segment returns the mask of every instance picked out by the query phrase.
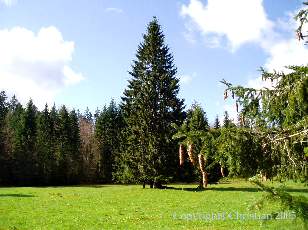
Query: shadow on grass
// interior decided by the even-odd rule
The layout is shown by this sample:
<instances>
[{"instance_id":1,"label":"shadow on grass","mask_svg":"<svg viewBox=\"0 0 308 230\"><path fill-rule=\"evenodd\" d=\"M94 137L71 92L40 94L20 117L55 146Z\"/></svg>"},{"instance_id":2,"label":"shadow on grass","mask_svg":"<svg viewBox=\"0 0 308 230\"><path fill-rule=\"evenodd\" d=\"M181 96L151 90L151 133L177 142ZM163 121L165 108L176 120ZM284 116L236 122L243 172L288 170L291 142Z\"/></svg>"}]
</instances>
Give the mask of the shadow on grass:
<instances>
[{"instance_id":1,"label":"shadow on grass","mask_svg":"<svg viewBox=\"0 0 308 230\"><path fill-rule=\"evenodd\" d=\"M204 189L200 188L183 188L167 187L167 189L180 190L184 191L197 192L205 192L210 190L215 191L232 191L237 192L241 191L246 192L256 192L260 191L259 189L255 188L245 188L229 187L225 187L221 188L217 187L218 188L213 187L209 187Z\"/></svg>"},{"instance_id":2,"label":"shadow on grass","mask_svg":"<svg viewBox=\"0 0 308 230\"><path fill-rule=\"evenodd\" d=\"M290 188L286 188L285 191L288 192L295 192L308 193L308 189L302 188L303 189Z\"/></svg>"},{"instance_id":3,"label":"shadow on grass","mask_svg":"<svg viewBox=\"0 0 308 230\"><path fill-rule=\"evenodd\" d=\"M22 194L0 194L0 198L5 197L36 197L34 195Z\"/></svg>"},{"instance_id":4,"label":"shadow on grass","mask_svg":"<svg viewBox=\"0 0 308 230\"><path fill-rule=\"evenodd\" d=\"M194 192L205 192L210 190L213 191L226 191L243 192L258 192L263 191L258 188L248 187L209 187L205 189L199 188L184 188L172 187L168 187L165 189L178 190ZM308 189L300 189L290 188L286 188L285 192L293 192L308 193Z\"/></svg>"},{"instance_id":5,"label":"shadow on grass","mask_svg":"<svg viewBox=\"0 0 308 230\"><path fill-rule=\"evenodd\" d=\"M98 188L111 187L108 185L102 185L96 184L98 185L92 184L94 185L81 184L83 185L43 185L33 186L29 186L27 187L34 188L47 188L45 189L52 188Z\"/></svg>"}]
</instances>

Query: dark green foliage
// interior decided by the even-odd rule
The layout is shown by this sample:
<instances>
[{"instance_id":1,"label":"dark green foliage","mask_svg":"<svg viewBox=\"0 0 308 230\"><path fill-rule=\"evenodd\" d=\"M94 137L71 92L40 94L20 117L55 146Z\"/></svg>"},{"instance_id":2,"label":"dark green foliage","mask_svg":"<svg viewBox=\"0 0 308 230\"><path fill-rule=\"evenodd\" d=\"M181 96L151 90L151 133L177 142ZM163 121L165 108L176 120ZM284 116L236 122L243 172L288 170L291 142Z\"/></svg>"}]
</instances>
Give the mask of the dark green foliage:
<instances>
[{"instance_id":1,"label":"dark green foliage","mask_svg":"<svg viewBox=\"0 0 308 230\"><path fill-rule=\"evenodd\" d=\"M38 167L39 184L45 184L43 183L50 184L52 181L52 173L56 168L56 159L54 150L53 145L53 128L48 108L47 104L44 110L38 115L37 128L37 150L36 148L37 153Z\"/></svg>"},{"instance_id":2,"label":"dark green foliage","mask_svg":"<svg viewBox=\"0 0 308 230\"><path fill-rule=\"evenodd\" d=\"M6 164L2 166L7 170L3 175L4 179L3 183L7 184L11 183L16 184L19 182L17 174L20 171L18 166L20 162L19 156L22 150L21 138L22 122L22 116L24 111L20 103L16 99L14 95L9 103L9 110L6 116L4 130L3 129L5 138L4 147L5 151L4 155L6 160Z\"/></svg>"},{"instance_id":3,"label":"dark green foliage","mask_svg":"<svg viewBox=\"0 0 308 230\"><path fill-rule=\"evenodd\" d=\"M7 99L6 95L4 91L1 91L0 94L0 165L3 167L0 167L0 183L6 180L7 180L8 175L7 174L8 171L7 164L9 160L9 157L5 149L5 119L8 112L8 106Z\"/></svg>"},{"instance_id":4,"label":"dark green foliage","mask_svg":"<svg viewBox=\"0 0 308 230\"><path fill-rule=\"evenodd\" d=\"M230 120L229 115L227 111L224 112L223 127L226 128L230 128L235 126L231 119Z\"/></svg>"},{"instance_id":5,"label":"dark green foliage","mask_svg":"<svg viewBox=\"0 0 308 230\"><path fill-rule=\"evenodd\" d=\"M101 182L111 182L115 166L115 158L120 157L119 150L120 136L123 125L123 121L121 113L119 109L113 101L109 104L111 105L101 113L96 115L97 126L96 129L91 112L87 109L84 116L74 110L70 111L63 105L58 111L54 105L49 112L47 104L42 112L38 112L31 99L24 109L14 96L9 103L6 99L4 91L0 95L1 130L0 135L1 144L0 161L1 165L0 184L23 185L54 185Z\"/></svg>"},{"instance_id":6,"label":"dark green foliage","mask_svg":"<svg viewBox=\"0 0 308 230\"><path fill-rule=\"evenodd\" d=\"M219 129L220 128L220 124L218 116L218 114L215 119L214 125L214 129Z\"/></svg>"},{"instance_id":7,"label":"dark green foliage","mask_svg":"<svg viewBox=\"0 0 308 230\"><path fill-rule=\"evenodd\" d=\"M215 158L216 150L215 145L215 139L218 134L217 130L210 130L208 122L205 111L198 104L194 104L187 112L187 116L182 125L178 127L175 123L174 126L177 132L172 138L179 140L179 143L185 145L187 150L191 144L193 147L193 152L196 162L198 158L198 154L202 154L206 160L206 166L205 168L209 176L208 178L210 183L217 182L221 176L220 177L219 166ZM180 178L184 181L199 180L203 179L200 176L200 169L194 165L186 159L184 163L180 168Z\"/></svg>"},{"instance_id":8,"label":"dark green foliage","mask_svg":"<svg viewBox=\"0 0 308 230\"><path fill-rule=\"evenodd\" d=\"M188 109L187 115L188 127L189 131L208 131L209 127L208 119L207 119L205 111L204 111L200 105L196 104L195 103L189 111Z\"/></svg>"},{"instance_id":9,"label":"dark green foliage","mask_svg":"<svg viewBox=\"0 0 308 230\"><path fill-rule=\"evenodd\" d=\"M76 112L74 110L69 113L64 105L62 106L59 112L59 137L58 141L59 149L59 175L61 176L60 181L65 184L78 183L79 181L79 176L81 168L80 142L78 119Z\"/></svg>"},{"instance_id":10,"label":"dark green foliage","mask_svg":"<svg viewBox=\"0 0 308 230\"><path fill-rule=\"evenodd\" d=\"M81 168L82 160L80 150L80 136L79 123L78 116L75 110L72 110L69 115L70 119L70 132L71 132L70 136L71 156L71 162L72 166L71 171L71 179L72 183L78 183L80 182Z\"/></svg>"},{"instance_id":11,"label":"dark green foliage","mask_svg":"<svg viewBox=\"0 0 308 230\"><path fill-rule=\"evenodd\" d=\"M36 147L37 128L36 125L37 109L34 104L32 100L30 100L27 105L22 117L21 132L21 136L19 137L21 140L21 147L22 147L19 157L20 161L18 165L19 171L21 178L20 183L25 184L31 184L32 180L36 181L38 175L32 173L37 171L37 167L38 161L35 149Z\"/></svg>"},{"instance_id":12,"label":"dark green foliage","mask_svg":"<svg viewBox=\"0 0 308 230\"><path fill-rule=\"evenodd\" d=\"M179 90L179 80L175 76L177 71L173 63L173 58L167 45L165 45L165 37L155 17L148 25L147 32L143 37L144 41L138 46L137 54L130 73L132 77L127 88L124 92L122 107L127 128L125 136L128 143L125 149L127 161L123 170L129 170L131 175L138 181L153 181L161 176L169 177L174 175L176 166L175 163L176 153L175 144L171 138L173 131L171 124L173 122L178 123L182 118L183 101L177 97Z\"/></svg>"},{"instance_id":13,"label":"dark green foliage","mask_svg":"<svg viewBox=\"0 0 308 230\"><path fill-rule=\"evenodd\" d=\"M215 141L216 152L215 157L216 161L220 163L220 165L228 170L229 176L236 177L242 177L247 178L252 176L259 172L259 170L263 169L266 160L266 156L262 156L260 143L255 139L254 135L249 132L250 131L245 129L236 127L230 128L226 128L224 127L220 129L220 135Z\"/></svg>"},{"instance_id":14,"label":"dark green foliage","mask_svg":"<svg viewBox=\"0 0 308 230\"><path fill-rule=\"evenodd\" d=\"M262 78L265 80L272 80L276 82L275 86L271 89L264 88L259 90L239 86L235 87L229 83L223 82L228 86L228 91L232 91L237 97L237 101L243 108L240 115L245 118L244 123L249 122L250 126L247 130L254 139L255 144L261 146L260 151L264 157L261 170L270 174L283 178L298 179L307 180L308 176L307 171L307 160L304 153L304 148L307 147L308 113L308 82L308 66L291 66L288 74L273 72L275 73L269 73L262 69Z\"/></svg>"},{"instance_id":15,"label":"dark green foliage","mask_svg":"<svg viewBox=\"0 0 308 230\"><path fill-rule=\"evenodd\" d=\"M96 120L95 135L98 145L98 149L100 156L99 173L100 177L100 181L105 182L110 182L113 180L113 176L115 165L115 160L119 159L120 141L121 130L123 126L123 122L122 115L120 110L113 100L112 100L108 107L104 107L103 111L98 114Z\"/></svg>"}]
</instances>

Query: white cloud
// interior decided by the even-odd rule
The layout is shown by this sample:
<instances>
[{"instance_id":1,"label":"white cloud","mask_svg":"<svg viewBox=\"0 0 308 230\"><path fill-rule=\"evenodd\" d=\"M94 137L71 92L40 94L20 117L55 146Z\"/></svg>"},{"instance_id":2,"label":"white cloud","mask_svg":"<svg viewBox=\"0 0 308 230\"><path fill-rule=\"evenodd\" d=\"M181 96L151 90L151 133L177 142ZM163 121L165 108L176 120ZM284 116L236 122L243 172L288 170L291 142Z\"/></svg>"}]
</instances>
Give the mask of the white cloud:
<instances>
[{"instance_id":1,"label":"white cloud","mask_svg":"<svg viewBox=\"0 0 308 230\"><path fill-rule=\"evenodd\" d=\"M230 119L233 120L234 123L237 123L238 112L236 110L236 105L234 104L237 102L233 101L234 103L232 104L228 103L228 104L225 103L223 107L223 115L220 119L221 125L224 117L224 111L227 111Z\"/></svg>"},{"instance_id":2,"label":"white cloud","mask_svg":"<svg viewBox=\"0 0 308 230\"><path fill-rule=\"evenodd\" d=\"M291 40L280 41L275 44L266 51L269 53L269 57L268 57L264 66L267 70L271 71L274 70L287 72L285 66L292 65L304 65L308 64L308 48L303 45L302 43L295 39L289 39Z\"/></svg>"},{"instance_id":3,"label":"white cloud","mask_svg":"<svg viewBox=\"0 0 308 230\"><path fill-rule=\"evenodd\" d=\"M192 76L188 75L183 75L179 77L180 81L181 86L182 85L185 85L190 84L192 80Z\"/></svg>"},{"instance_id":4,"label":"white cloud","mask_svg":"<svg viewBox=\"0 0 308 230\"><path fill-rule=\"evenodd\" d=\"M294 65L304 65L308 64L308 47L304 45L304 41L298 41L296 37L295 32L299 25L299 22L294 20L294 17L300 9L298 9L293 12L286 12L284 18L278 18L275 22L274 32L271 34L275 37L266 37L261 41L261 46L265 52L268 56L265 62L264 66L267 70L272 71L274 70L287 72L290 71L286 69L285 66ZM302 31L308 31L308 25L306 23Z\"/></svg>"},{"instance_id":5,"label":"white cloud","mask_svg":"<svg viewBox=\"0 0 308 230\"><path fill-rule=\"evenodd\" d=\"M0 0L0 4L1 3L9 7L16 3L18 1L16 0Z\"/></svg>"},{"instance_id":6,"label":"white cloud","mask_svg":"<svg viewBox=\"0 0 308 230\"><path fill-rule=\"evenodd\" d=\"M264 33L271 30L272 26L271 21L267 19L267 16L263 7L262 0L249 0L251 1L243 0L208 0L207 4L203 4L200 0L191 0L188 5L182 5L181 14L184 18L189 18L196 26L199 31L206 37L211 35L211 40L215 41L215 45L220 40L220 44L225 37L233 51L243 44L250 42L256 42L260 41Z\"/></svg>"},{"instance_id":7,"label":"white cloud","mask_svg":"<svg viewBox=\"0 0 308 230\"><path fill-rule=\"evenodd\" d=\"M110 7L105 9L106 12L116 13L120 14L118 13L123 13L123 10L119 8Z\"/></svg>"},{"instance_id":8,"label":"white cloud","mask_svg":"<svg viewBox=\"0 0 308 230\"><path fill-rule=\"evenodd\" d=\"M258 77L254 79L250 79L247 84L246 87L258 89L266 88L271 89L275 86L276 82L272 82L269 80L262 80L262 77Z\"/></svg>"},{"instance_id":9,"label":"white cloud","mask_svg":"<svg viewBox=\"0 0 308 230\"><path fill-rule=\"evenodd\" d=\"M189 85L196 76L197 75L195 72L190 75L188 74L181 75L179 76L180 84L183 85Z\"/></svg>"},{"instance_id":10,"label":"white cloud","mask_svg":"<svg viewBox=\"0 0 308 230\"><path fill-rule=\"evenodd\" d=\"M0 88L11 95L14 94L24 103L31 97L38 106L42 108L46 102L52 104L56 95L67 86L80 82L85 77L80 73L75 73L69 65L74 51L74 43L69 41L64 41L61 33L56 27L52 27L41 28L37 34L27 29L19 27L15 27L11 29L4 29L0 30Z\"/></svg>"},{"instance_id":11,"label":"white cloud","mask_svg":"<svg viewBox=\"0 0 308 230\"><path fill-rule=\"evenodd\" d=\"M187 41L192 44L195 44L197 40L196 41L195 32L192 27L193 26L191 26L187 23L185 24L186 30L187 31L183 32L184 37L186 40Z\"/></svg>"},{"instance_id":12,"label":"white cloud","mask_svg":"<svg viewBox=\"0 0 308 230\"><path fill-rule=\"evenodd\" d=\"M275 71L287 73L291 73L291 70L286 68L286 66L295 65L308 65L308 48L302 44L304 43L293 38L292 39L281 41L276 41L278 42L264 51L268 53L268 57L265 62L264 67L267 71L271 72ZM250 87L260 89L265 87L271 89L275 86L275 82L272 83L270 80L262 81L262 76L249 80L246 87Z\"/></svg>"}]
</instances>

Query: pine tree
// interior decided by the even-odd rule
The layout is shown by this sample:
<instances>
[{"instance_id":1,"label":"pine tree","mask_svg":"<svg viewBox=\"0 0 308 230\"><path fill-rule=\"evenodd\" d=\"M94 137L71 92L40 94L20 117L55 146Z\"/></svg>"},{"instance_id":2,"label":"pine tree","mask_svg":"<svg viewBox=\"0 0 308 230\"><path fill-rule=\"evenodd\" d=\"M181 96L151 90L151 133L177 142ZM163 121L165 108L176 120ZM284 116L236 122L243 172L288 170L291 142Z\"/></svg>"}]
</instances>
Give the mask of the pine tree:
<instances>
[{"instance_id":1,"label":"pine tree","mask_svg":"<svg viewBox=\"0 0 308 230\"><path fill-rule=\"evenodd\" d=\"M5 139L4 146L7 157L7 169L6 176L7 174L6 182L10 184L16 184L20 183L21 167L23 159L21 158L22 148L22 122L21 122L24 111L21 105L17 100L15 96L13 96L10 101L8 107L9 109L6 117L4 133L5 133Z\"/></svg>"},{"instance_id":2,"label":"pine tree","mask_svg":"<svg viewBox=\"0 0 308 230\"><path fill-rule=\"evenodd\" d=\"M50 144L51 144L50 148L50 153L52 154L52 158L54 158L54 160L50 166L51 168L50 183L53 184L59 184L61 179L61 175L59 174L60 170L59 171L60 155L60 145L61 141L60 132L60 121L59 114L57 110L55 105L54 104L50 111L49 115L50 121L50 132L51 130L50 139L51 137Z\"/></svg>"},{"instance_id":3,"label":"pine tree","mask_svg":"<svg viewBox=\"0 0 308 230\"><path fill-rule=\"evenodd\" d=\"M173 130L171 126L172 121L178 123L182 118L183 101L177 97L179 90L179 80L175 77L177 70L173 63L173 57L165 43L165 37L155 16L148 26L147 32L143 37L144 41L139 45L136 56L137 60L134 61L131 72L129 72L132 77L127 88L124 92L123 103L123 110L127 128L128 145L127 154L129 168L136 179L143 181L148 181L152 184L156 181L165 176L173 176L177 157L174 143L171 139Z\"/></svg>"},{"instance_id":4,"label":"pine tree","mask_svg":"<svg viewBox=\"0 0 308 230\"><path fill-rule=\"evenodd\" d=\"M37 121L37 109L32 100L30 98L30 100L27 105L26 108L22 122L23 122L23 145L25 161L24 164L24 175L29 184L34 183L32 182L36 183L37 181L38 173L37 175L38 161L36 151L37 126L36 119Z\"/></svg>"},{"instance_id":5,"label":"pine tree","mask_svg":"<svg viewBox=\"0 0 308 230\"><path fill-rule=\"evenodd\" d=\"M115 159L118 154L119 150L119 145L120 139L119 139L122 126L122 119L119 108L112 99L108 107L104 107L103 111L98 115L96 120L95 135L96 139L97 139L100 156L100 180L104 182L111 182L112 180L115 164Z\"/></svg>"},{"instance_id":6,"label":"pine tree","mask_svg":"<svg viewBox=\"0 0 308 230\"><path fill-rule=\"evenodd\" d=\"M53 140L53 128L47 103L44 110L38 115L37 128L37 156L39 164L38 167L38 172L40 180L40 184L51 184L53 181L53 176L55 172L56 168L56 161L54 145Z\"/></svg>"},{"instance_id":7,"label":"pine tree","mask_svg":"<svg viewBox=\"0 0 308 230\"><path fill-rule=\"evenodd\" d=\"M59 182L63 184L69 184L71 181L71 176L70 172L72 164L70 138L71 133L70 132L71 121L70 120L69 114L66 107L62 106L59 111L59 130L58 134L59 136L58 140L59 156L59 166L58 170Z\"/></svg>"},{"instance_id":8,"label":"pine tree","mask_svg":"<svg viewBox=\"0 0 308 230\"><path fill-rule=\"evenodd\" d=\"M202 108L201 106L196 103L194 104L193 104L191 108L188 112L187 117L189 129L191 131L208 131L209 127L208 119L207 118L206 113Z\"/></svg>"},{"instance_id":9,"label":"pine tree","mask_svg":"<svg viewBox=\"0 0 308 230\"><path fill-rule=\"evenodd\" d=\"M218 116L218 114L215 119L214 125L214 129L219 129L220 128L220 124Z\"/></svg>"},{"instance_id":10,"label":"pine tree","mask_svg":"<svg viewBox=\"0 0 308 230\"><path fill-rule=\"evenodd\" d=\"M82 160L80 152L80 132L79 125L78 116L75 110L72 110L69 115L70 121L70 125L69 129L70 133L70 138L69 142L71 163L71 169L70 167L71 173L70 171L71 177L71 182L74 183L79 183L81 173L82 165Z\"/></svg>"},{"instance_id":11,"label":"pine tree","mask_svg":"<svg viewBox=\"0 0 308 230\"><path fill-rule=\"evenodd\" d=\"M37 170L38 162L36 152L36 143L37 131L36 122L37 110L31 99L27 105L25 111L20 104L14 105L16 107L11 120L12 136L12 145L14 164L14 172L16 181L18 184L29 185L35 183L38 175L36 174Z\"/></svg>"},{"instance_id":12,"label":"pine tree","mask_svg":"<svg viewBox=\"0 0 308 230\"><path fill-rule=\"evenodd\" d=\"M228 128L232 126L232 122L229 117L229 115L227 111L224 112L223 126L224 128Z\"/></svg>"},{"instance_id":13,"label":"pine tree","mask_svg":"<svg viewBox=\"0 0 308 230\"><path fill-rule=\"evenodd\" d=\"M0 93L0 166L1 164L0 171L0 183L4 181L7 181L8 175L7 176L8 168L7 169L8 162L8 155L6 151L5 150L5 131L4 133L5 127L5 119L8 112L7 98L5 93L6 92L2 91Z\"/></svg>"}]
</instances>

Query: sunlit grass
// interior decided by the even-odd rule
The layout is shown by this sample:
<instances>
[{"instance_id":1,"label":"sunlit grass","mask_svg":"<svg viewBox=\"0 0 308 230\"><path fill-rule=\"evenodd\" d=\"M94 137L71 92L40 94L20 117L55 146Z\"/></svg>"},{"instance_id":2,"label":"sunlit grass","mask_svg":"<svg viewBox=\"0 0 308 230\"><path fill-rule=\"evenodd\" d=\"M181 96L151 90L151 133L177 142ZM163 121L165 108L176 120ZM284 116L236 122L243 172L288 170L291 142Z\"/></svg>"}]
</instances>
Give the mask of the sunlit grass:
<instances>
[{"instance_id":1,"label":"sunlit grass","mask_svg":"<svg viewBox=\"0 0 308 230\"><path fill-rule=\"evenodd\" d=\"M251 210L247 208L263 194L258 189L247 181L239 180L235 180L211 186L205 191L196 190L196 185L172 185L173 189L158 190L149 188L145 189L138 185L113 185L58 187L24 187L0 188L0 229L265 229L301 229L301 222L297 220L286 219L276 220L254 220L248 216L256 212L258 216L262 214L270 214L272 210L268 207L264 210ZM288 183L287 187L292 194L308 196L308 188L300 184ZM247 214L247 216L240 216L242 214Z\"/></svg>"}]
</instances>

